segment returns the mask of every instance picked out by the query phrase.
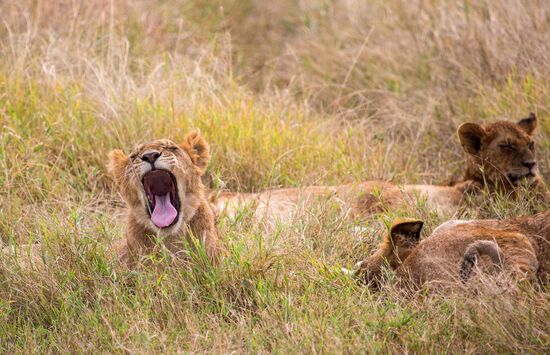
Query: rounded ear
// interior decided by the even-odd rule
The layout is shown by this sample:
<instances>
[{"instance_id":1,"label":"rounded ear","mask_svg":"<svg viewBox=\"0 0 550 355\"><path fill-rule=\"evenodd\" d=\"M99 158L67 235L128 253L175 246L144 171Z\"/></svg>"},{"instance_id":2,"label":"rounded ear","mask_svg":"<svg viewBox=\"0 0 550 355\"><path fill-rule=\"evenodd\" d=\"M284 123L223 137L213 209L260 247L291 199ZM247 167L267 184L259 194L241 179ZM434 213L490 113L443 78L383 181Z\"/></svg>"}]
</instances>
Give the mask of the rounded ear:
<instances>
[{"instance_id":1,"label":"rounded ear","mask_svg":"<svg viewBox=\"0 0 550 355\"><path fill-rule=\"evenodd\" d=\"M474 154L478 154L482 144L483 138L487 135L484 129L481 125L474 123L465 123L458 127L458 136L461 144L463 148L467 153Z\"/></svg>"},{"instance_id":2,"label":"rounded ear","mask_svg":"<svg viewBox=\"0 0 550 355\"><path fill-rule=\"evenodd\" d=\"M109 152L108 157L109 160L107 168L109 172L117 184L121 180L127 165L129 161L128 157L124 154L122 150L116 149Z\"/></svg>"},{"instance_id":3,"label":"rounded ear","mask_svg":"<svg viewBox=\"0 0 550 355\"><path fill-rule=\"evenodd\" d=\"M520 127L522 129L529 135L532 135L536 129L538 125L538 123L536 115L532 112L531 112L527 118L524 118L518 121L517 123Z\"/></svg>"},{"instance_id":4,"label":"rounded ear","mask_svg":"<svg viewBox=\"0 0 550 355\"><path fill-rule=\"evenodd\" d=\"M193 163L199 170L201 174L204 174L210 158L209 146L206 141L198 131L190 131L184 138L184 140L181 146L187 153L191 159Z\"/></svg>"},{"instance_id":5,"label":"rounded ear","mask_svg":"<svg viewBox=\"0 0 550 355\"><path fill-rule=\"evenodd\" d=\"M412 219L401 219L403 220L398 220L393 223L390 229L390 235L391 239L395 245L404 244L415 244L419 242L420 238L420 233L422 229L423 225L423 221Z\"/></svg>"}]
</instances>

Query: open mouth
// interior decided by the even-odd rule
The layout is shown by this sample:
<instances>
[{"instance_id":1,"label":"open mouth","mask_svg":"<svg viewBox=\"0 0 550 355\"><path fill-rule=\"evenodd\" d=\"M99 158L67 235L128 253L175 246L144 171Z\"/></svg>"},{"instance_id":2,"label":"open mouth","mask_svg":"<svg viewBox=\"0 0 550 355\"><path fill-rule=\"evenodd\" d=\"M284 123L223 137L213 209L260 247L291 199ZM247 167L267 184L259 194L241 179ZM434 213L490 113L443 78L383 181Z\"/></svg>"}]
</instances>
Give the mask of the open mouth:
<instances>
[{"instance_id":1,"label":"open mouth","mask_svg":"<svg viewBox=\"0 0 550 355\"><path fill-rule=\"evenodd\" d=\"M142 181L145 192L147 197L147 201L151 220L157 227L164 228L172 226L177 220L180 207L180 203L177 192L177 186L175 177L169 172L165 170L154 170L144 174Z\"/></svg>"}]
</instances>

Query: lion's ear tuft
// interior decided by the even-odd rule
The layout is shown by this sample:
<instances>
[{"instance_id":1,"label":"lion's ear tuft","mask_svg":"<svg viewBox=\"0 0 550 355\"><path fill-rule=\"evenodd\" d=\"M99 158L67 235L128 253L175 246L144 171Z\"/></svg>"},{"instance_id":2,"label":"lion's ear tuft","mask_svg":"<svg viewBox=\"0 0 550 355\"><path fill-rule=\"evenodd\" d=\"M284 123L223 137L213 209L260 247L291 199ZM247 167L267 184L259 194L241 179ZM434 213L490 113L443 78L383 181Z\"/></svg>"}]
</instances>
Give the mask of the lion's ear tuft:
<instances>
[{"instance_id":1,"label":"lion's ear tuft","mask_svg":"<svg viewBox=\"0 0 550 355\"><path fill-rule=\"evenodd\" d=\"M482 142L486 135L484 128L480 125L475 123L463 123L458 129L458 136L461 144L463 148L467 153L474 154L478 154L482 146Z\"/></svg>"},{"instance_id":2,"label":"lion's ear tuft","mask_svg":"<svg viewBox=\"0 0 550 355\"><path fill-rule=\"evenodd\" d=\"M187 153L191 159L194 165L196 165L202 175L205 173L210 157L209 145L206 141L198 131L192 131L185 136L183 142L181 146Z\"/></svg>"},{"instance_id":3,"label":"lion's ear tuft","mask_svg":"<svg viewBox=\"0 0 550 355\"><path fill-rule=\"evenodd\" d=\"M117 184L121 180L127 165L129 161L128 157L124 154L122 150L116 149L109 152L108 156L109 160L108 167L107 167L109 172Z\"/></svg>"},{"instance_id":4,"label":"lion's ear tuft","mask_svg":"<svg viewBox=\"0 0 550 355\"><path fill-rule=\"evenodd\" d=\"M536 129L538 125L537 118L536 116L532 111L527 118L524 118L518 121L517 123L520 127L522 129L529 135L532 135Z\"/></svg>"}]
</instances>

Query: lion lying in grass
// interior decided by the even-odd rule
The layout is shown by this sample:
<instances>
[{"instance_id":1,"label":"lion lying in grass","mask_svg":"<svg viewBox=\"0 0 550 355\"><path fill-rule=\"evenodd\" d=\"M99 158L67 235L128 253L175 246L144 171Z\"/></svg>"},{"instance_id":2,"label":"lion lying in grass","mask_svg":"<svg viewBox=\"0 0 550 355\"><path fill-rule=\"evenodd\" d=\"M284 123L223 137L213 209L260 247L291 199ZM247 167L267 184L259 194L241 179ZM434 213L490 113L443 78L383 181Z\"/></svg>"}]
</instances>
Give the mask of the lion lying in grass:
<instances>
[{"instance_id":1,"label":"lion lying in grass","mask_svg":"<svg viewBox=\"0 0 550 355\"><path fill-rule=\"evenodd\" d=\"M403 220L395 222L375 253L358 264L355 272L356 276L364 280L373 287L378 287L381 283L383 266L386 265L395 272L400 281L406 281L416 287L427 283L434 284L451 284L459 282L466 283L475 270L490 271L495 265L511 273L518 279L537 279L546 283L550 276L550 210L531 216L502 220L473 220L469 221L453 220L438 226L429 237L420 241L420 233L423 223L417 220Z\"/></svg>"},{"instance_id":2,"label":"lion lying in grass","mask_svg":"<svg viewBox=\"0 0 550 355\"><path fill-rule=\"evenodd\" d=\"M207 254L214 261L218 259L220 251L218 231L211 205L205 197L205 190L201 178L205 171L209 160L209 146L199 133L191 132L185 136L183 143L179 145L167 139L162 139L137 145L128 157L120 150L113 150L109 155L109 170L113 177L117 186L129 209L126 230L126 238L115 246L122 262L130 263L138 256L150 252L155 244L155 237L162 238L164 246L174 253L181 251L186 241L193 243L192 238L197 238L203 243Z\"/></svg>"},{"instance_id":3,"label":"lion lying in grass","mask_svg":"<svg viewBox=\"0 0 550 355\"><path fill-rule=\"evenodd\" d=\"M280 220L287 219L297 210L297 206L306 206L316 201L321 202L331 199L340 203L349 210L352 218L361 218L373 213L405 203L414 203L419 197L425 199L428 207L450 214L455 213L461 204L465 193L472 193L484 187L491 191L496 190L511 194L520 183L527 183L531 188L543 191L544 185L539 174L535 153L533 135L537 127L537 119L533 113L527 118L521 119L517 123L502 121L481 125L474 123L465 123L458 128L458 135L462 146L467 154L467 164L463 181L453 186L409 185L399 186L390 182L372 181L335 186L311 186L300 188L275 189L257 193L242 193L222 192L213 197L218 210L231 215L247 204L255 208L255 217L266 217L271 220Z\"/></svg>"}]
</instances>

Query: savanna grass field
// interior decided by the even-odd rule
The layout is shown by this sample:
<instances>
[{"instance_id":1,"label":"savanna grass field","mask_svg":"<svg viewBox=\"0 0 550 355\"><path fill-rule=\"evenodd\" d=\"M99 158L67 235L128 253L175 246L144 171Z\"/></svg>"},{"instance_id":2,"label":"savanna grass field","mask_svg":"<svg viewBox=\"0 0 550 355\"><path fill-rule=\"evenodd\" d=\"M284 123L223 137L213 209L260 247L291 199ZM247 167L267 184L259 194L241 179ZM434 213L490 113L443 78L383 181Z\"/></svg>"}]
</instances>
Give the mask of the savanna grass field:
<instances>
[{"instance_id":1,"label":"savanna grass field","mask_svg":"<svg viewBox=\"0 0 550 355\"><path fill-rule=\"evenodd\" d=\"M481 194L457 215L442 215L419 200L416 205L373 215L366 223L351 223L345 212L327 203L299 211L292 219L274 226L255 220L246 208L236 216L218 216L225 256L218 266L212 266L200 249L184 262L163 254L152 256L148 265L128 270L109 255L112 242L124 237L125 206L106 170L107 152L118 147L128 153L136 143L157 138L179 141L192 129L198 129L210 144L212 157L203 181L209 189L251 192L280 187L339 184L374 179L403 183L445 184L464 172L465 156L456 136L456 128L464 121L483 123L501 119L517 120L533 112L538 115L537 151L540 171L547 184L550 180L550 1L337 0L217 0L110 0L0 1L0 239L3 247L12 247L15 252L0 258L0 349L5 353L443 353L550 353L550 288L537 284L519 284L512 290L498 286L442 294L425 292L405 296L394 287L390 271L383 289L373 292L341 272L372 253L394 218L411 217L425 220L423 237L448 219L501 218L530 214L550 208L522 188L518 202L504 195ZM20 258L30 252L28 245L41 243L43 267L25 267Z\"/></svg>"}]
</instances>

